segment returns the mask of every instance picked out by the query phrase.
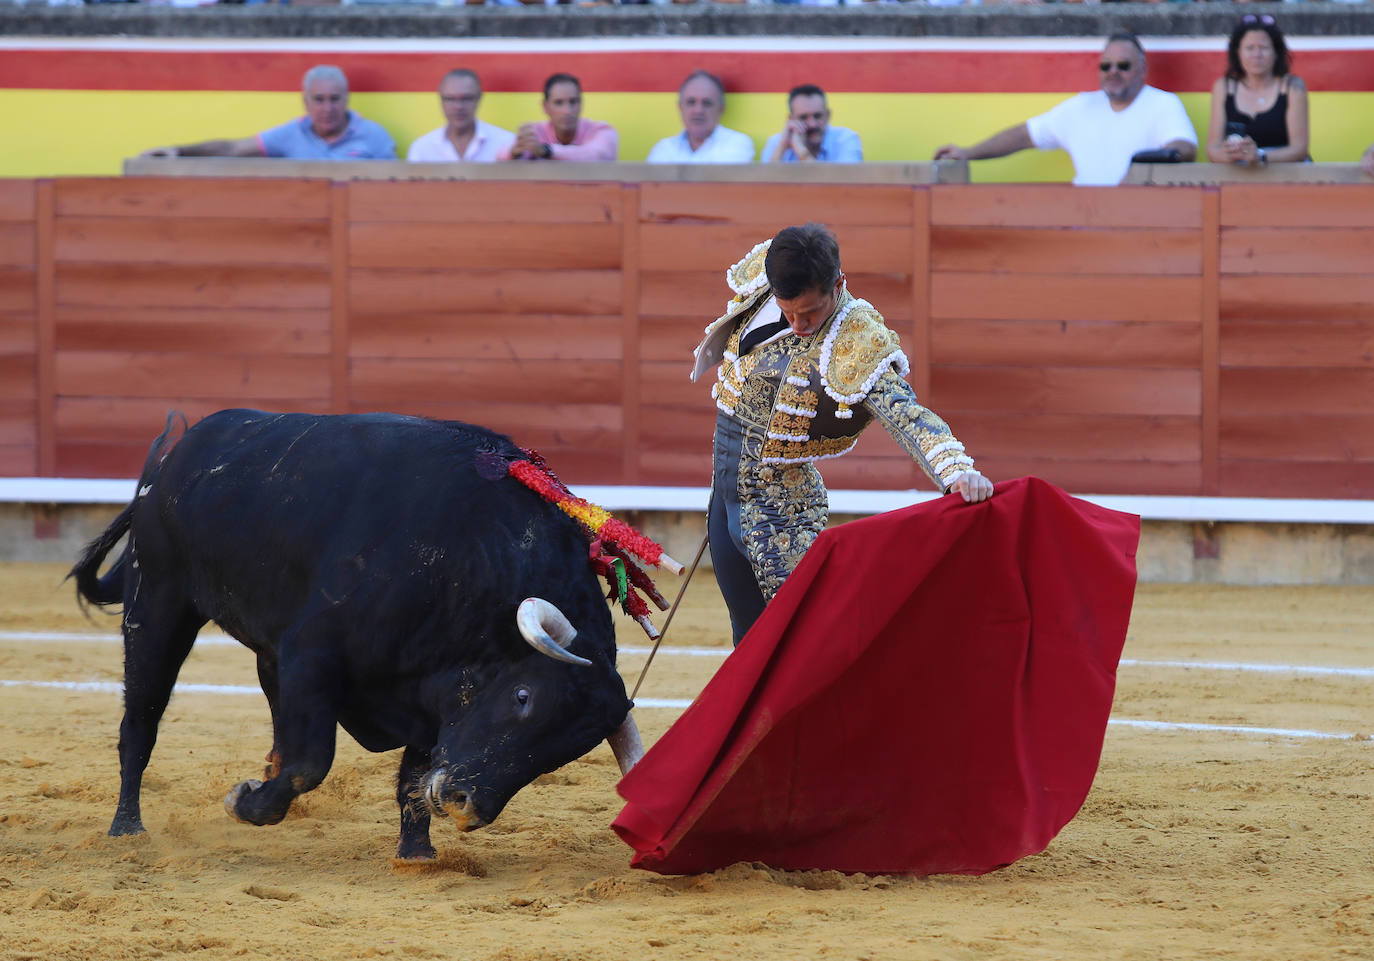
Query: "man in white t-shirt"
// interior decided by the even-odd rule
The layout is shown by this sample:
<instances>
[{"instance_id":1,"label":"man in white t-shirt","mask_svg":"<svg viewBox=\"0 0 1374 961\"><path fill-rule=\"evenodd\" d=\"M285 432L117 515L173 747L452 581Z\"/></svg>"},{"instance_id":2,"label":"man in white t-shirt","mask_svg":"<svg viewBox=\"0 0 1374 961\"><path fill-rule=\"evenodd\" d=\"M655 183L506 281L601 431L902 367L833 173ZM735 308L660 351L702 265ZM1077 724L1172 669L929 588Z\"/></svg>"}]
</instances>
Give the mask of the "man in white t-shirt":
<instances>
[{"instance_id":1,"label":"man in white t-shirt","mask_svg":"<svg viewBox=\"0 0 1374 961\"><path fill-rule=\"evenodd\" d=\"M677 135L660 140L650 151L647 157L648 163L727 163L746 164L754 162L755 146L749 136L721 125L725 96L724 85L715 75L703 70L698 70L689 75L680 88L678 103L684 130Z\"/></svg>"},{"instance_id":2,"label":"man in white t-shirt","mask_svg":"<svg viewBox=\"0 0 1374 961\"><path fill-rule=\"evenodd\" d=\"M441 80L438 90L441 108L447 124L416 138L408 151L407 160L413 162L492 162L515 141L515 133L478 120L477 111L482 95L480 80L474 71L463 68L448 71Z\"/></svg>"},{"instance_id":3,"label":"man in white t-shirt","mask_svg":"<svg viewBox=\"0 0 1374 961\"><path fill-rule=\"evenodd\" d=\"M1109 38L1100 59L1101 90L1078 94L1044 113L1003 131L969 148L947 145L935 152L935 160L948 158L970 160L997 158L1033 147L1043 150L1062 149L1068 152L1075 168L1074 185L1117 185L1125 178L1133 155L1146 150L1175 150L1180 161L1189 162L1196 158L1197 136L1179 97L1145 84L1146 56L1136 36L1117 33Z\"/></svg>"}]
</instances>

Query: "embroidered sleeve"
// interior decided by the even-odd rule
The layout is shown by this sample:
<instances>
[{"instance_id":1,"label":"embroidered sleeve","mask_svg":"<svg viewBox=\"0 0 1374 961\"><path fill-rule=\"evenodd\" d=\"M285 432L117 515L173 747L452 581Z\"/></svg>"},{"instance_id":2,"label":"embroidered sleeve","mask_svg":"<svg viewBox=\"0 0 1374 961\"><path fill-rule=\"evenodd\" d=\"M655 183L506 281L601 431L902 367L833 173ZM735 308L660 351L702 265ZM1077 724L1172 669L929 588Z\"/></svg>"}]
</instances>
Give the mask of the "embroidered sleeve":
<instances>
[{"instance_id":1,"label":"embroidered sleeve","mask_svg":"<svg viewBox=\"0 0 1374 961\"><path fill-rule=\"evenodd\" d=\"M910 384L890 370L882 374L863 402L870 412L943 491L947 491L960 475L973 470L974 460L965 453L964 445L953 436L947 424L937 415L920 404Z\"/></svg>"}]
</instances>

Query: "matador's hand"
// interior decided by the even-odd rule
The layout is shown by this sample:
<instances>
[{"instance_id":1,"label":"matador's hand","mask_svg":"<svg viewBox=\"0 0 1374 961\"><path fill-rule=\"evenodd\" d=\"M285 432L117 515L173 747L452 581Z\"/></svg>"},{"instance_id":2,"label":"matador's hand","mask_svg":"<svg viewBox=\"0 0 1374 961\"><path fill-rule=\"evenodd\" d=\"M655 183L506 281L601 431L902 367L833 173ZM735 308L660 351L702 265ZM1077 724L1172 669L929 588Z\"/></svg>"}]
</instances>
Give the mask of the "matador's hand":
<instances>
[{"instance_id":1,"label":"matador's hand","mask_svg":"<svg viewBox=\"0 0 1374 961\"><path fill-rule=\"evenodd\" d=\"M966 502L981 502L990 498L993 494L993 485L988 479L976 471L966 471L957 478L950 488L949 493L959 493Z\"/></svg>"}]
</instances>

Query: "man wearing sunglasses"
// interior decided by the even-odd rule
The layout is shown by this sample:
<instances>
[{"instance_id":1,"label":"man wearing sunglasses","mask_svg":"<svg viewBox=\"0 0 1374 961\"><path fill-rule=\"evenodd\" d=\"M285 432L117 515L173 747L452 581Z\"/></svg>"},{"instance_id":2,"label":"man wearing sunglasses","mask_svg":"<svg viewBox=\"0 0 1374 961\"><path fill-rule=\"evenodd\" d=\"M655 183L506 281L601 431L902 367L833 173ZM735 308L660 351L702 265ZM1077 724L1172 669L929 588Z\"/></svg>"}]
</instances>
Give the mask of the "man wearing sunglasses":
<instances>
[{"instance_id":1,"label":"man wearing sunglasses","mask_svg":"<svg viewBox=\"0 0 1374 961\"><path fill-rule=\"evenodd\" d=\"M1132 156L1141 151L1175 150L1180 161L1194 161L1197 150L1196 134L1179 97L1145 84L1146 58L1138 39L1129 33L1110 36L1099 60L1100 90L1080 93L1050 110L967 148L947 144L935 153L935 160L949 158L969 160L997 158L1033 147L1043 150L1062 149L1068 152L1075 168L1074 185L1119 185L1129 169Z\"/></svg>"}]
</instances>

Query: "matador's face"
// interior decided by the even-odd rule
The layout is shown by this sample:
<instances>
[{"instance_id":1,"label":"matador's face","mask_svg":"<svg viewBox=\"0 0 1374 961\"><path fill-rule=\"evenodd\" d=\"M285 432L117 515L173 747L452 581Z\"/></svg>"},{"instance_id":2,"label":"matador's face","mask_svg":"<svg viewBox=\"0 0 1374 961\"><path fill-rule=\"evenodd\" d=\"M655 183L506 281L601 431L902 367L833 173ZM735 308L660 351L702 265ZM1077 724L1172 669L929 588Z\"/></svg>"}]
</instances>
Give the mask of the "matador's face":
<instances>
[{"instance_id":1,"label":"matador's face","mask_svg":"<svg viewBox=\"0 0 1374 961\"><path fill-rule=\"evenodd\" d=\"M795 336L809 336L815 333L834 313L838 299L844 287L845 276L841 273L832 288L818 287L807 290L793 298L774 297L783 315Z\"/></svg>"}]
</instances>

